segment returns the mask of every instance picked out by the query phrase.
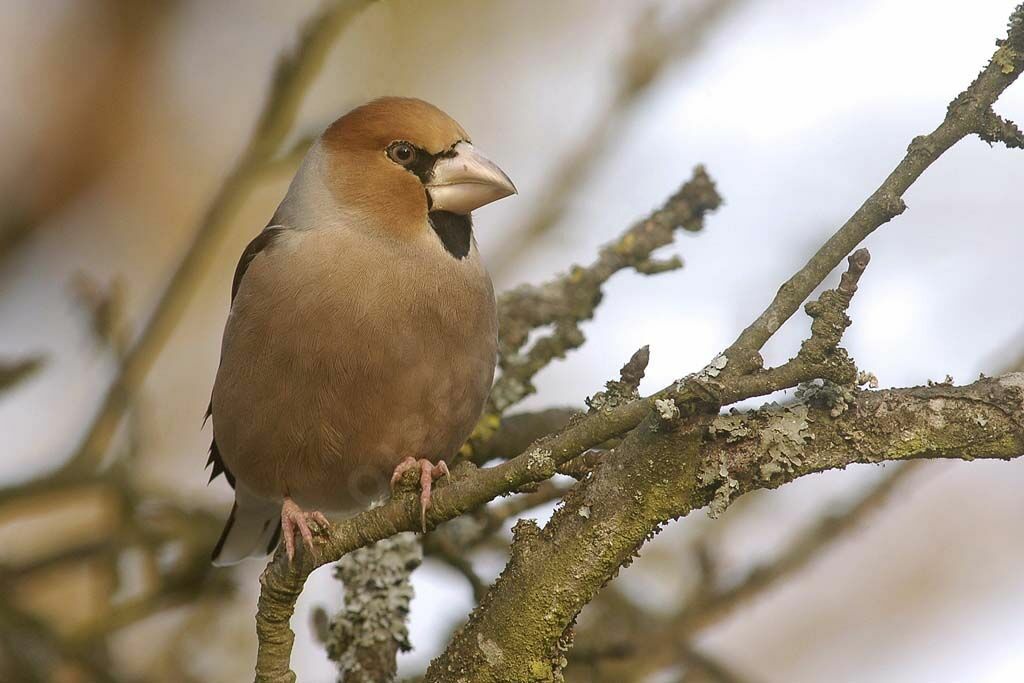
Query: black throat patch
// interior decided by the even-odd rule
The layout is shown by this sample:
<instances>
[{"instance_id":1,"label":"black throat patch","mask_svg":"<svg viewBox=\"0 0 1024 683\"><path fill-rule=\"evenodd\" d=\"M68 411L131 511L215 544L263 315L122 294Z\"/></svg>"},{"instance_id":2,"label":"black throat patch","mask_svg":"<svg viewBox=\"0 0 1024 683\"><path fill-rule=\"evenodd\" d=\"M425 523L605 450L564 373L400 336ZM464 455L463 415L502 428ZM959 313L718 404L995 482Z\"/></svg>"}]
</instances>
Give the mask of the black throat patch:
<instances>
[{"instance_id":1,"label":"black throat patch","mask_svg":"<svg viewBox=\"0 0 1024 683\"><path fill-rule=\"evenodd\" d=\"M472 234L472 221L470 215L463 215L445 211L429 211L428 217L431 227L441 240L446 250L454 257L458 259L466 258L470 250Z\"/></svg>"}]
</instances>

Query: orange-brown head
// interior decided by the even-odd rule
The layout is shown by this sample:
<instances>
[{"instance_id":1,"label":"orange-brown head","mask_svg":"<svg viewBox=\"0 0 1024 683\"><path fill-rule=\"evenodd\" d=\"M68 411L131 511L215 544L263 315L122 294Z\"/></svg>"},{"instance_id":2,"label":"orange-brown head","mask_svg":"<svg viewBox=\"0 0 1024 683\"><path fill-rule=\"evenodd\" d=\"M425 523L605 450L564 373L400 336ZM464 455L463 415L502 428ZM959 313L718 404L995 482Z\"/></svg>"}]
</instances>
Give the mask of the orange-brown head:
<instances>
[{"instance_id":1,"label":"orange-brown head","mask_svg":"<svg viewBox=\"0 0 1024 683\"><path fill-rule=\"evenodd\" d=\"M424 230L431 220L446 214L465 216L480 206L515 193L514 185L499 168L474 149L466 131L454 120L438 108L422 100L410 98L384 97L354 109L334 122L322 136L324 182L331 193L350 216L366 225L400 236Z\"/></svg>"}]
</instances>

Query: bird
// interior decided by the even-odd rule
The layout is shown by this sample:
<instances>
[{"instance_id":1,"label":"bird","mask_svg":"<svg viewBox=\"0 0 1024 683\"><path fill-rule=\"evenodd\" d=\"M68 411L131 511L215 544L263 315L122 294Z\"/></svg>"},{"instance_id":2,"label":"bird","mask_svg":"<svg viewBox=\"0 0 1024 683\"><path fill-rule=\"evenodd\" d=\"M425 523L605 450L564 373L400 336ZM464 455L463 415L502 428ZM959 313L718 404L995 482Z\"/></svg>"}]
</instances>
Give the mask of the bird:
<instances>
[{"instance_id":1,"label":"bird","mask_svg":"<svg viewBox=\"0 0 1024 683\"><path fill-rule=\"evenodd\" d=\"M492 383L497 357L497 314L493 287L473 234L472 211L518 192L507 175L475 147L463 127L438 107L416 98L383 97L359 106L338 118L311 144L271 221L245 248L234 272L230 305L207 417L212 419L213 436L209 454L210 482L222 474L234 490L234 503L211 559L219 567L272 553L282 540L290 563L295 559L297 533L303 546L315 554L312 528L326 527L329 514L349 514L382 499L408 469L418 472L423 529L434 480L448 474L447 462L468 438L479 418Z\"/></svg>"}]
</instances>

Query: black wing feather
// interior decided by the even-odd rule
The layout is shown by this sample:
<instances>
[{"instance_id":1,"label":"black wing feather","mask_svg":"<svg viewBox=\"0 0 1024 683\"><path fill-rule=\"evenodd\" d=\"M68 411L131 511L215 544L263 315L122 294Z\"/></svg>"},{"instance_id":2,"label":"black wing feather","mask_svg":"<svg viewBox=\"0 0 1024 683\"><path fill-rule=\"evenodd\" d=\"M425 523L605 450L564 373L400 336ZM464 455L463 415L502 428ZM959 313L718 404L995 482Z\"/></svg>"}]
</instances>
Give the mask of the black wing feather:
<instances>
[{"instance_id":1,"label":"black wing feather","mask_svg":"<svg viewBox=\"0 0 1024 683\"><path fill-rule=\"evenodd\" d=\"M248 267L257 254L269 248L275 240L286 228L279 226L274 226L266 228L253 239L244 250L236 267L233 279L231 300L234 301L246 271ZM214 435L210 448L206 467L211 468L210 483L218 476L223 474L233 489L235 485L235 477L227 468L222 458ZM204 418L204 425L211 416L213 409L211 400Z\"/></svg>"}]
</instances>

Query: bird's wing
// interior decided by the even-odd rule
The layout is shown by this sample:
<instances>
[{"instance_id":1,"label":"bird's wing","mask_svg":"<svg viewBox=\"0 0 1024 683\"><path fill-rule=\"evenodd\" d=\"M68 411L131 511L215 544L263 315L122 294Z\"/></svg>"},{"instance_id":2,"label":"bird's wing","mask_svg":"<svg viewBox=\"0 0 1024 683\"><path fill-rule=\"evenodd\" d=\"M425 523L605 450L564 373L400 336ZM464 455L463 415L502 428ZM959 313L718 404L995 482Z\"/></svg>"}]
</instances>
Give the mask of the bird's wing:
<instances>
[{"instance_id":1,"label":"bird's wing","mask_svg":"<svg viewBox=\"0 0 1024 683\"><path fill-rule=\"evenodd\" d=\"M281 233L288 228L278 225L268 225L246 246L235 269L232 285L231 301L233 302L237 294L249 265L258 254L268 248ZM235 477L227 468L220 453L214 433L211 443L207 464L207 468L211 468L210 482L222 473L233 489L235 485ZM211 416L213 411L212 398L204 418L204 424Z\"/></svg>"}]
</instances>

